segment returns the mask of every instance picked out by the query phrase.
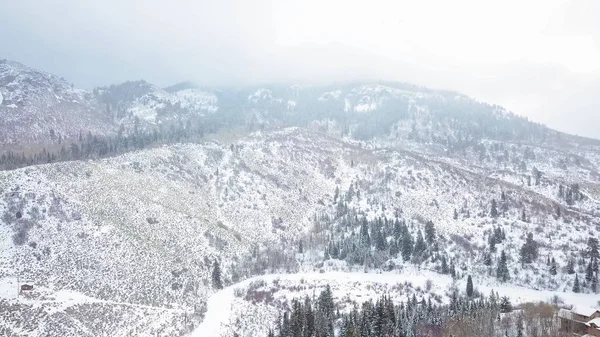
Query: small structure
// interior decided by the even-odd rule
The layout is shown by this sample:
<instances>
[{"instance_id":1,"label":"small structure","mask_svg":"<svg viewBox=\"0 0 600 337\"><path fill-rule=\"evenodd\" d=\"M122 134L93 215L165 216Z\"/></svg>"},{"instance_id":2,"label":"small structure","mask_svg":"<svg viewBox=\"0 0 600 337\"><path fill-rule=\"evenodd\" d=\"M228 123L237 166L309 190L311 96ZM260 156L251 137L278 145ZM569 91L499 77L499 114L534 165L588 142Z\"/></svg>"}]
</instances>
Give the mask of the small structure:
<instances>
[{"instance_id":1,"label":"small structure","mask_svg":"<svg viewBox=\"0 0 600 337\"><path fill-rule=\"evenodd\" d=\"M34 288L32 284L22 284L20 287L21 292L26 291L30 291L34 289L32 288Z\"/></svg>"},{"instance_id":2,"label":"small structure","mask_svg":"<svg viewBox=\"0 0 600 337\"><path fill-rule=\"evenodd\" d=\"M561 330L564 332L570 333L574 336L596 337L600 337L600 309L584 307L573 307L571 310L561 309L558 314L561 321Z\"/></svg>"}]
</instances>

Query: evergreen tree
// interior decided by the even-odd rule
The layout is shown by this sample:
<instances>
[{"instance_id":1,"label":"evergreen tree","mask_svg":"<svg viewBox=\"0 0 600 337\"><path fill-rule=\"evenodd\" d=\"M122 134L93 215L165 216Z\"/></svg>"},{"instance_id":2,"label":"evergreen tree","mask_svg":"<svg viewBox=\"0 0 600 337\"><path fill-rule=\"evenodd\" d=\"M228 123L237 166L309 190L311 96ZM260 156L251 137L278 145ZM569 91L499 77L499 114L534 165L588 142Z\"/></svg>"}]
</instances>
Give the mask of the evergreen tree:
<instances>
[{"instance_id":1,"label":"evergreen tree","mask_svg":"<svg viewBox=\"0 0 600 337\"><path fill-rule=\"evenodd\" d=\"M413 242L412 237L408 231L405 231L402 237L402 256L404 261L409 261L411 256L413 252Z\"/></svg>"},{"instance_id":2,"label":"evergreen tree","mask_svg":"<svg viewBox=\"0 0 600 337\"><path fill-rule=\"evenodd\" d=\"M600 258L599 246L599 242L597 238L591 236L588 240L588 253L591 259L592 259L596 260Z\"/></svg>"},{"instance_id":3,"label":"evergreen tree","mask_svg":"<svg viewBox=\"0 0 600 337\"><path fill-rule=\"evenodd\" d=\"M474 294L473 283L471 275L469 275L467 279L466 291L467 297L471 298L473 295Z\"/></svg>"},{"instance_id":4,"label":"evergreen tree","mask_svg":"<svg viewBox=\"0 0 600 337\"><path fill-rule=\"evenodd\" d=\"M425 226L425 234L427 242L429 246L429 247L433 247L434 244L436 240L436 235L434 223L432 221L428 221Z\"/></svg>"},{"instance_id":5,"label":"evergreen tree","mask_svg":"<svg viewBox=\"0 0 600 337\"><path fill-rule=\"evenodd\" d=\"M399 250L399 248L396 239L392 239L389 246L389 252L391 257L394 258L398 256Z\"/></svg>"},{"instance_id":6,"label":"evergreen tree","mask_svg":"<svg viewBox=\"0 0 600 337\"><path fill-rule=\"evenodd\" d=\"M503 296L501 299L500 308L502 313L509 313L513 311L512 305L509 298L507 296Z\"/></svg>"},{"instance_id":7,"label":"evergreen tree","mask_svg":"<svg viewBox=\"0 0 600 337\"><path fill-rule=\"evenodd\" d=\"M486 253L484 256L484 265L488 266L488 267L492 265L492 258L490 253Z\"/></svg>"},{"instance_id":8,"label":"evergreen tree","mask_svg":"<svg viewBox=\"0 0 600 337\"><path fill-rule=\"evenodd\" d=\"M553 276L557 275L557 264L554 258L552 258L550 266L550 274Z\"/></svg>"},{"instance_id":9,"label":"evergreen tree","mask_svg":"<svg viewBox=\"0 0 600 337\"><path fill-rule=\"evenodd\" d=\"M496 252L496 245L497 241L495 235L493 234L488 238L488 242L490 246L490 252Z\"/></svg>"},{"instance_id":10,"label":"evergreen tree","mask_svg":"<svg viewBox=\"0 0 600 337\"><path fill-rule=\"evenodd\" d=\"M573 289L572 289L574 293L578 293L582 290L581 289L579 281L578 276L576 273L574 284Z\"/></svg>"},{"instance_id":11,"label":"evergreen tree","mask_svg":"<svg viewBox=\"0 0 600 337\"><path fill-rule=\"evenodd\" d=\"M441 270L442 274L447 274L449 273L449 269L447 263L447 261L445 255L443 255L441 259Z\"/></svg>"},{"instance_id":12,"label":"evergreen tree","mask_svg":"<svg viewBox=\"0 0 600 337\"><path fill-rule=\"evenodd\" d=\"M426 245L422 234L420 230L419 230L417 234L417 239L414 249L413 255L418 256L420 257L422 253L426 250Z\"/></svg>"},{"instance_id":13,"label":"evergreen tree","mask_svg":"<svg viewBox=\"0 0 600 337\"><path fill-rule=\"evenodd\" d=\"M212 283L214 288L218 289L222 289L223 287L222 281L221 278L221 269L219 261L215 261L213 265L212 278Z\"/></svg>"},{"instance_id":14,"label":"evergreen tree","mask_svg":"<svg viewBox=\"0 0 600 337\"><path fill-rule=\"evenodd\" d=\"M593 264L591 258L586 269L586 276L585 278L587 282L591 282L594 277Z\"/></svg>"},{"instance_id":15,"label":"evergreen tree","mask_svg":"<svg viewBox=\"0 0 600 337\"><path fill-rule=\"evenodd\" d=\"M533 233L528 233L526 241L524 245L522 246L520 251L521 261L523 264L527 264L531 263L538 258L538 244L533 238Z\"/></svg>"},{"instance_id":16,"label":"evergreen tree","mask_svg":"<svg viewBox=\"0 0 600 337\"><path fill-rule=\"evenodd\" d=\"M568 274L573 274L575 273L574 264L574 260L571 258L570 258L567 263L567 265L566 269Z\"/></svg>"},{"instance_id":17,"label":"evergreen tree","mask_svg":"<svg viewBox=\"0 0 600 337\"><path fill-rule=\"evenodd\" d=\"M490 213L491 217L496 218L499 216L497 207L497 203L495 199L492 199L491 206L491 211Z\"/></svg>"},{"instance_id":18,"label":"evergreen tree","mask_svg":"<svg viewBox=\"0 0 600 337\"><path fill-rule=\"evenodd\" d=\"M565 200L566 204L570 206L574 205L573 193L571 189L568 189L566 193Z\"/></svg>"},{"instance_id":19,"label":"evergreen tree","mask_svg":"<svg viewBox=\"0 0 600 337\"><path fill-rule=\"evenodd\" d=\"M509 281L510 277L510 276L507 264L507 259L504 249L501 254L500 260L498 264L497 271L497 279L503 282Z\"/></svg>"},{"instance_id":20,"label":"evergreen tree","mask_svg":"<svg viewBox=\"0 0 600 337\"><path fill-rule=\"evenodd\" d=\"M397 218L394 223L393 232L394 239L399 242L402 236L403 231L403 227L398 220Z\"/></svg>"},{"instance_id":21,"label":"evergreen tree","mask_svg":"<svg viewBox=\"0 0 600 337\"><path fill-rule=\"evenodd\" d=\"M371 245L371 239L369 234L368 225L366 218L363 218L360 231L360 238L359 240L361 247L370 247Z\"/></svg>"},{"instance_id":22,"label":"evergreen tree","mask_svg":"<svg viewBox=\"0 0 600 337\"><path fill-rule=\"evenodd\" d=\"M458 220L459 216L457 211L455 207L453 217L454 220Z\"/></svg>"},{"instance_id":23,"label":"evergreen tree","mask_svg":"<svg viewBox=\"0 0 600 337\"><path fill-rule=\"evenodd\" d=\"M381 251L385 251L387 248L387 243L386 239L383 234L381 230L382 229L377 229L375 237L375 245L377 250Z\"/></svg>"}]
</instances>

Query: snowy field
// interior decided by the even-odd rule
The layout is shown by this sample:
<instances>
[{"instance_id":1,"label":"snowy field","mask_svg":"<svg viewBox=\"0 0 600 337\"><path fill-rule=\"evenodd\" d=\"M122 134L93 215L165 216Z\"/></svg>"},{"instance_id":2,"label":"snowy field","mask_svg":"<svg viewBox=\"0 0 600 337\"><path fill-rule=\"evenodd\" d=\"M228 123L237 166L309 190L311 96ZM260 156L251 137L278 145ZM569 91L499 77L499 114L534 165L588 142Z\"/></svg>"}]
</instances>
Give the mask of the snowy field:
<instances>
[{"instance_id":1,"label":"snowy field","mask_svg":"<svg viewBox=\"0 0 600 337\"><path fill-rule=\"evenodd\" d=\"M415 270L401 273L366 273L354 272L350 273L338 272L292 274L279 274L260 276L235 284L213 294L208 301L208 309L204 321L188 336L193 337L231 337L234 331L242 336L264 336L281 311L273 305L282 301L275 301L268 305L261 303L250 303L239 298L240 290L246 290L254 284L261 284L265 288L273 287L278 288L279 296L289 300L317 294L329 284L336 300L342 302L347 299L360 303L386 295L391 295L395 300L404 301L415 293L420 293L419 300L434 294L443 295L455 287L463 292L466 286L465 282L454 283L450 277L432 272ZM527 288L503 285L484 285L475 283L475 289L488 296L492 290L500 295L509 297L514 305L529 302L551 302L556 295L566 304L590 307L597 306L600 298L586 294L576 294L571 292L559 293L551 291L540 291ZM295 285L293 292L284 284ZM448 297L442 296L443 303L447 303ZM431 282L431 288L427 291L427 282Z\"/></svg>"}]
</instances>

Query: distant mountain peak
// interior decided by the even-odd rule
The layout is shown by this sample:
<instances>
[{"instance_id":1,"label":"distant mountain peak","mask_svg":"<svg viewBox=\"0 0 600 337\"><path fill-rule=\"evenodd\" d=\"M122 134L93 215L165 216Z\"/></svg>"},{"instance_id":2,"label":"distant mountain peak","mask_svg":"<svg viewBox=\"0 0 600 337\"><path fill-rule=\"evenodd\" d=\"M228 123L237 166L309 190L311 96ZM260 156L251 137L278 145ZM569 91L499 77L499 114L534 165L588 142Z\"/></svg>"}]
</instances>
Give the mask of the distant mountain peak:
<instances>
[{"instance_id":1,"label":"distant mountain peak","mask_svg":"<svg viewBox=\"0 0 600 337\"><path fill-rule=\"evenodd\" d=\"M194 83L190 81L183 81L185 82L180 82L170 86L164 88L164 90L170 93L174 93L178 91L189 89L195 89L199 87Z\"/></svg>"}]
</instances>

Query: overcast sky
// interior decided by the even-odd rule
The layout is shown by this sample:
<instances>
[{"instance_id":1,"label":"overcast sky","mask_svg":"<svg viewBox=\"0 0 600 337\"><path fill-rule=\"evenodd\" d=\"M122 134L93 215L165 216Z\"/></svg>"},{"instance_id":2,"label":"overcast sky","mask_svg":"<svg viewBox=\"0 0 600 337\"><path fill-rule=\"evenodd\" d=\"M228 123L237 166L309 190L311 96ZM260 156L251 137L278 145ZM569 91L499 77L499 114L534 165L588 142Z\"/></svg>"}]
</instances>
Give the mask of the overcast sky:
<instances>
[{"instance_id":1,"label":"overcast sky","mask_svg":"<svg viewBox=\"0 0 600 337\"><path fill-rule=\"evenodd\" d=\"M456 90L488 102L501 104L516 112L564 131L600 138L600 97L600 11L600 0L375 0L363 1L341 0L231 0L213 1L191 0L114 0L92 1L68 0L0 0L0 57L16 60L31 66L57 74L84 88L142 78L162 86L185 80L208 85L250 84L277 81L309 83L359 79L381 79L406 81L437 88Z\"/></svg>"}]
</instances>

